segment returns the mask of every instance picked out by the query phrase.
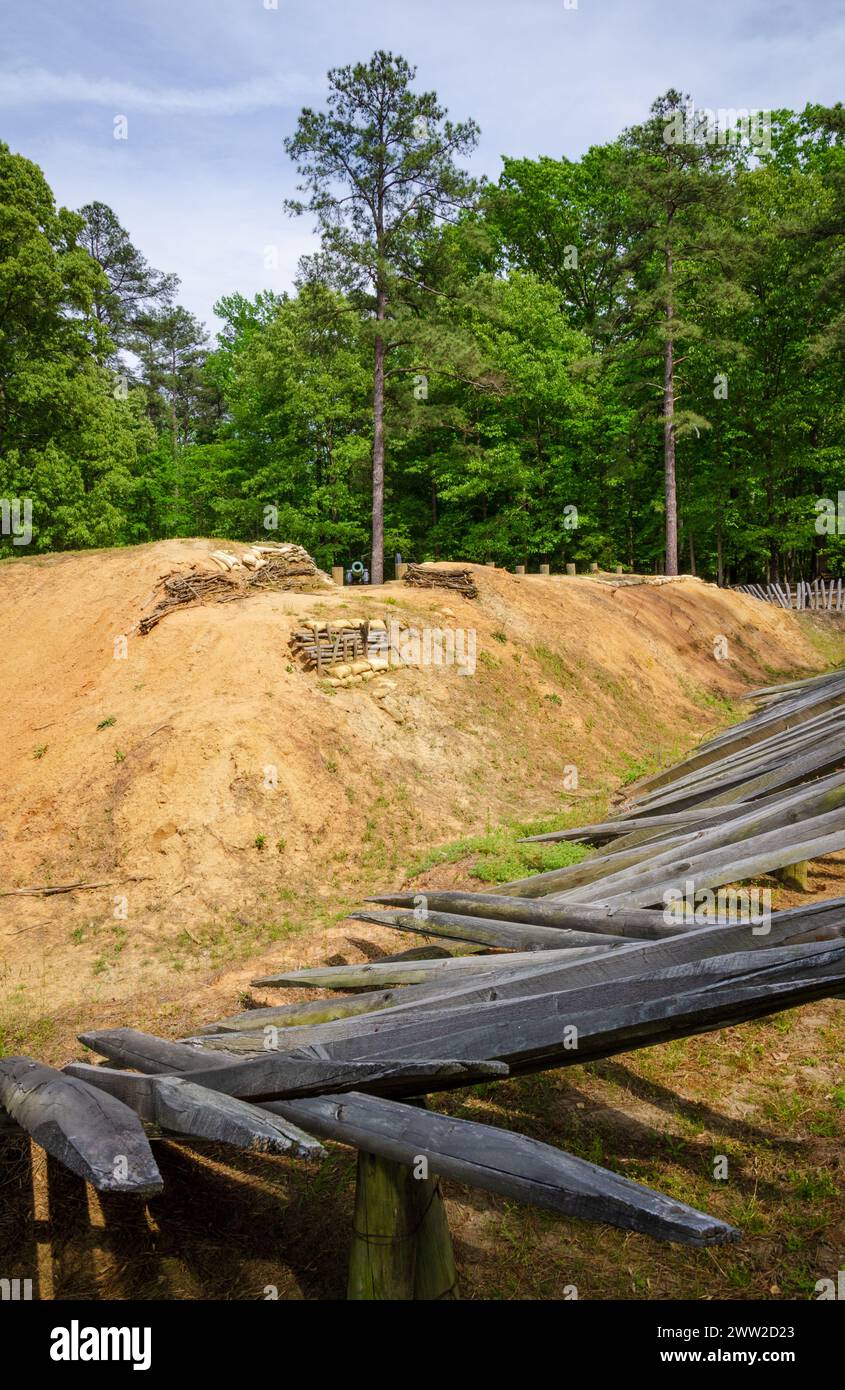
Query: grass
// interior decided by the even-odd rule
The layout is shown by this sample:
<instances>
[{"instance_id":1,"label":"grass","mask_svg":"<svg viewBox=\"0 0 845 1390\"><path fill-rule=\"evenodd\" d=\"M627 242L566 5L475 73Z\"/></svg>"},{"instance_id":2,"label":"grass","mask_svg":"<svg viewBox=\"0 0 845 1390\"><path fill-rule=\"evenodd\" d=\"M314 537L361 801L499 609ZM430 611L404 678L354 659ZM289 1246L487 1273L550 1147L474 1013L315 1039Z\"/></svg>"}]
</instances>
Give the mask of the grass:
<instances>
[{"instance_id":1,"label":"grass","mask_svg":"<svg viewBox=\"0 0 845 1390\"><path fill-rule=\"evenodd\" d=\"M518 843L521 837L563 827L556 823L567 818L553 816L538 822L520 822L498 827L481 835L467 837L436 847L422 855L407 867L407 876L413 879L437 866L458 864L466 859L468 876L485 883L500 883L576 863L586 856L585 847L565 842L526 845Z\"/></svg>"}]
</instances>

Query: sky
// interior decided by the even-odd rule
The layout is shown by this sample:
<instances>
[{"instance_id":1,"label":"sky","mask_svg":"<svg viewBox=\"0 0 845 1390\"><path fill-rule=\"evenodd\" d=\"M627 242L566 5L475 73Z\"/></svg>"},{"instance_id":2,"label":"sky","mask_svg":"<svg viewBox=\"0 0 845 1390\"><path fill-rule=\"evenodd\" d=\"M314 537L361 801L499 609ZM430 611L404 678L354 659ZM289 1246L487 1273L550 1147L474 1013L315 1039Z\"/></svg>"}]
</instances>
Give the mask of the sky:
<instances>
[{"instance_id":1,"label":"sky","mask_svg":"<svg viewBox=\"0 0 845 1390\"><path fill-rule=\"evenodd\" d=\"M304 105L323 105L328 68L366 60L379 47L401 54L417 67L417 86L436 91L454 119L475 118L482 136L470 164L475 173L497 178L503 157L577 156L644 118L653 99L672 86L692 95L697 107L761 110L841 100L845 66L845 0L522 0L24 0L0 0L0 139L41 166L62 205L75 208L95 199L110 204L152 266L181 277L180 302L216 330L213 305L225 293L291 289L299 257L315 246L309 218L290 219L282 203L295 192L296 175L282 147Z\"/></svg>"}]
</instances>

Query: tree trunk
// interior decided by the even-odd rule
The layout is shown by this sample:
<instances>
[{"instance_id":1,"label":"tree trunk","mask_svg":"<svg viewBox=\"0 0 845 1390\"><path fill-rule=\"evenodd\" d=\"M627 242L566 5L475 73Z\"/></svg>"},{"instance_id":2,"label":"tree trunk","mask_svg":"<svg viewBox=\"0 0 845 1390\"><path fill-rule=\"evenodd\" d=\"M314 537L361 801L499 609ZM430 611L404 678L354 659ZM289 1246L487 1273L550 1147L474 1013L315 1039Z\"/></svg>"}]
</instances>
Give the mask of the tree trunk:
<instances>
[{"instance_id":1,"label":"tree trunk","mask_svg":"<svg viewBox=\"0 0 845 1390\"><path fill-rule=\"evenodd\" d=\"M372 548L370 576L372 584L382 584L384 577L384 464L385 460L384 425L385 341L379 333L375 341L374 370L374 429L372 495ZM383 322L385 315L385 295L380 289L377 298L377 321Z\"/></svg>"},{"instance_id":2,"label":"tree trunk","mask_svg":"<svg viewBox=\"0 0 845 1390\"><path fill-rule=\"evenodd\" d=\"M666 575L678 575L677 496L675 455L674 412L674 353L671 333L674 315L671 280L673 268L671 245L666 245L665 258L668 287L666 310L667 332L664 350L664 392L663 396L665 496Z\"/></svg>"},{"instance_id":3,"label":"tree trunk","mask_svg":"<svg viewBox=\"0 0 845 1390\"><path fill-rule=\"evenodd\" d=\"M716 529L717 563L717 582L719 587L724 587L725 578L724 571L723 544L721 522L717 516Z\"/></svg>"}]
</instances>

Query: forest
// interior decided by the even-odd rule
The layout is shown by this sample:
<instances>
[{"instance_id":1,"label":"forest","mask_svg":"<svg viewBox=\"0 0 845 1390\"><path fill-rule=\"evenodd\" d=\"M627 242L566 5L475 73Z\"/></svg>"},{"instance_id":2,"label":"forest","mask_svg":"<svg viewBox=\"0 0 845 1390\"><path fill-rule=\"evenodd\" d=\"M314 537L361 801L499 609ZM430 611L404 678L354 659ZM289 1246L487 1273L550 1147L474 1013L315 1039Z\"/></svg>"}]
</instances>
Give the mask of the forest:
<instances>
[{"instance_id":1,"label":"forest","mask_svg":"<svg viewBox=\"0 0 845 1390\"><path fill-rule=\"evenodd\" d=\"M404 58L379 51L367 62L331 71L324 110L303 109L284 146L299 175L301 195L282 215L307 219L320 235L291 292L245 295L221 285L216 339L179 302L178 276L151 267L114 209L97 200L76 211L59 207L39 166L0 142L0 556L125 545L176 536L285 539L303 544L323 567L363 559L376 582L402 559L614 567L701 576L721 583L845 574L845 442L845 112L842 105L767 112L765 126L720 128L670 88L635 125L579 157L504 158L496 183L468 173L480 132L471 118L455 123ZM14 521L26 503L32 512L29 548Z\"/></svg>"}]
</instances>

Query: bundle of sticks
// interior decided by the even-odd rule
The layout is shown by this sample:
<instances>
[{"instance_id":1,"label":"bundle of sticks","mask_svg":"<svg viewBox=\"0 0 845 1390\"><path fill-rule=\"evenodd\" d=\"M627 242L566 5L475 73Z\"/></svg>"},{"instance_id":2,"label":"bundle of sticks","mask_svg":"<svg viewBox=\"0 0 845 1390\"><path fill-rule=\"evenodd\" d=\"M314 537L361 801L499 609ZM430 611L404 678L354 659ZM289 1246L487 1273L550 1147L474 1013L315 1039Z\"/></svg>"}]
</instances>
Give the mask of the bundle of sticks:
<instances>
[{"instance_id":1,"label":"bundle of sticks","mask_svg":"<svg viewBox=\"0 0 845 1390\"><path fill-rule=\"evenodd\" d=\"M326 574L319 570L312 558L301 547L291 546L286 548L289 553L279 553L263 550L260 563L254 568L247 580L248 588L294 589L307 591L331 586L331 581Z\"/></svg>"},{"instance_id":2,"label":"bundle of sticks","mask_svg":"<svg viewBox=\"0 0 845 1390\"><path fill-rule=\"evenodd\" d=\"M227 602L242 598L257 589L296 590L309 592L332 586L332 582L303 547L290 543L277 546L254 545L240 557L225 551L214 551L208 558L217 567L212 572L192 566L188 573L178 572L164 577L160 584L163 593L153 610L139 620L136 631L145 636L169 613L177 609L197 605L206 601Z\"/></svg>"},{"instance_id":3,"label":"bundle of sticks","mask_svg":"<svg viewBox=\"0 0 845 1390\"><path fill-rule=\"evenodd\" d=\"M226 573L207 573L194 569L186 574L175 574L164 577L162 584L163 594L151 612L140 619L136 628L141 635L146 635L169 613L177 609L202 603L209 598L216 602L227 602L243 597L245 592L235 578Z\"/></svg>"},{"instance_id":4,"label":"bundle of sticks","mask_svg":"<svg viewBox=\"0 0 845 1390\"><path fill-rule=\"evenodd\" d=\"M410 563L404 575L404 582L415 587L434 588L445 588L459 593L468 598L476 598L479 593L470 569L441 570Z\"/></svg>"}]
</instances>

